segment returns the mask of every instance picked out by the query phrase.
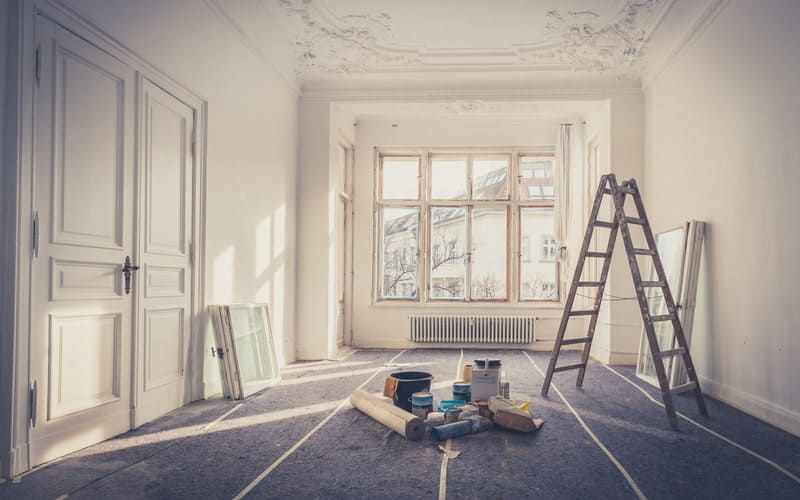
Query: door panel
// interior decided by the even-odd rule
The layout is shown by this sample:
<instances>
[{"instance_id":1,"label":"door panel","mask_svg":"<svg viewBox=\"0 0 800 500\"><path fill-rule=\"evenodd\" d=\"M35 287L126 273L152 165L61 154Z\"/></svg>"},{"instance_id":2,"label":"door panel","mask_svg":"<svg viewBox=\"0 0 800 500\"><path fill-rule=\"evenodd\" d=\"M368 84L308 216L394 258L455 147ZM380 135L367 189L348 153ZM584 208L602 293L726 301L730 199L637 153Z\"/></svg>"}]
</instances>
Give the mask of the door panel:
<instances>
[{"instance_id":1,"label":"door panel","mask_svg":"<svg viewBox=\"0 0 800 500\"><path fill-rule=\"evenodd\" d=\"M146 217L147 230L146 252L180 256L185 255L186 201L187 150L188 129L191 125L191 110L171 96L176 102L172 104L179 109L172 110L158 101L166 98L149 86L146 92L146 111L147 123L145 129L148 156L145 161L147 198Z\"/></svg>"},{"instance_id":2,"label":"door panel","mask_svg":"<svg viewBox=\"0 0 800 500\"><path fill-rule=\"evenodd\" d=\"M143 227L140 234L144 235L140 255L145 274L145 287L139 291L140 316L137 346L139 373L137 384L135 422L137 426L160 416L188 402L188 395L185 389L191 319L191 269L190 257L192 200L191 191L193 174L192 139L194 124L194 113L192 109L153 83L143 78L140 97L142 178L140 184Z\"/></svg>"},{"instance_id":3,"label":"door panel","mask_svg":"<svg viewBox=\"0 0 800 500\"><path fill-rule=\"evenodd\" d=\"M51 301L65 300L96 299L123 299L122 275L117 262L94 262L74 261L51 258L52 265L51 290Z\"/></svg>"},{"instance_id":4,"label":"door panel","mask_svg":"<svg viewBox=\"0 0 800 500\"><path fill-rule=\"evenodd\" d=\"M143 390L146 392L177 381L183 376L184 311L183 307L163 310L145 310L145 358L146 362L144 384Z\"/></svg>"},{"instance_id":5,"label":"door panel","mask_svg":"<svg viewBox=\"0 0 800 500\"><path fill-rule=\"evenodd\" d=\"M40 81L35 89L36 111L35 129L34 208L39 220L39 247L32 266L31 381L37 387L34 425L30 434L30 457L33 466L131 429L131 341L132 299L123 292L120 269L125 257L133 254L133 125L135 73L118 60L44 18L37 18L36 31L41 50Z\"/></svg>"},{"instance_id":6,"label":"door panel","mask_svg":"<svg viewBox=\"0 0 800 500\"><path fill-rule=\"evenodd\" d=\"M56 44L55 51L55 71L53 77L55 100L52 116L55 135L54 153L53 228L55 242L89 246L121 248L123 228L123 192L119 189L125 166L124 145L126 87L124 78L106 70L98 64L80 56L62 44Z\"/></svg>"},{"instance_id":7,"label":"door panel","mask_svg":"<svg viewBox=\"0 0 800 500\"><path fill-rule=\"evenodd\" d=\"M51 316L51 339L48 420L91 409L120 399L120 351L121 315L112 313L81 316Z\"/></svg>"}]
</instances>

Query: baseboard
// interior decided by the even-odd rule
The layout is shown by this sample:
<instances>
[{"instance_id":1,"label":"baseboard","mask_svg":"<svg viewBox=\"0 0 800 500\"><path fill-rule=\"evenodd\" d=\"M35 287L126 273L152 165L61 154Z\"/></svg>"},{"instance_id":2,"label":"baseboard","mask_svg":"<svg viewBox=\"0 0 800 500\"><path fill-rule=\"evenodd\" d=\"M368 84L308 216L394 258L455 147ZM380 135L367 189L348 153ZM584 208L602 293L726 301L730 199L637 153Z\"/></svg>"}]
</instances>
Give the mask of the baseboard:
<instances>
[{"instance_id":1,"label":"baseboard","mask_svg":"<svg viewBox=\"0 0 800 500\"><path fill-rule=\"evenodd\" d=\"M590 353L591 357L597 361L609 365L623 365L627 366L631 365L635 365L637 361L638 353L614 351L598 346L592 346L592 349Z\"/></svg>"},{"instance_id":2,"label":"baseboard","mask_svg":"<svg viewBox=\"0 0 800 500\"><path fill-rule=\"evenodd\" d=\"M773 425L793 435L800 437L800 413L777 405L762 398L710 379L701 376L700 381L703 392L757 418Z\"/></svg>"}]
</instances>

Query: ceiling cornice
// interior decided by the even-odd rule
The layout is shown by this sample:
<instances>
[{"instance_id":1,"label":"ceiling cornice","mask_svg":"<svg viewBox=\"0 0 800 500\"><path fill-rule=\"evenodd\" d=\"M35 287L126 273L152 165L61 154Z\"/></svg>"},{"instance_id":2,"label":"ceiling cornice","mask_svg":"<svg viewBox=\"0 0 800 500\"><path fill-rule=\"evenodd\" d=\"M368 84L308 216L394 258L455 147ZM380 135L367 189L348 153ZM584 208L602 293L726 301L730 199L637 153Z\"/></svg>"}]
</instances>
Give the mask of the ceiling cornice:
<instances>
[{"instance_id":1,"label":"ceiling cornice","mask_svg":"<svg viewBox=\"0 0 800 500\"><path fill-rule=\"evenodd\" d=\"M667 55L651 67L645 68L641 77L643 90L653 83L676 60L678 55L694 43L700 36L713 22L724 8L729 2L729 0L708 0L705 8L700 15L696 17Z\"/></svg>"},{"instance_id":2,"label":"ceiling cornice","mask_svg":"<svg viewBox=\"0 0 800 500\"><path fill-rule=\"evenodd\" d=\"M401 44L394 41L391 14L384 12L370 14L358 13L338 17L321 3L307 0L277 0L285 17L301 24L302 30L296 32L293 45L301 78L314 74L393 73L426 72L530 71L543 72L561 71L606 73L629 76L636 72L635 65L646 49L646 43L675 0L625 0L610 18L592 10L570 11L551 10L545 14L545 34L543 38L496 48L443 48Z\"/></svg>"},{"instance_id":3,"label":"ceiling cornice","mask_svg":"<svg viewBox=\"0 0 800 500\"><path fill-rule=\"evenodd\" d=\"M296 75L291 68L285 68L276 63L274 55L265 52L262 47L251 38L246 31L222 6L218 4L218 0L204 0L205 5L226 25L233 30L235 34L247 49L254 53L264 64L278 76L280 81L286 85L289 90L299 97L302 91Z\"/></svg>"},{"instance_id":4,"label":"ceiling cornice","mask_svg":"<svg viewBox=\"0 0 800 500\"><path fill-rule=\"evenodd\" d=\"M572 89L558 88L482 89L467 90L459 89L342 89L330 90L324 89L304 90L300 101L307 102L435 102L445 100L455 102L477 100L518 101L579 100L594 100L610 98L616 96L642 95L641 87L612 87L610 88L576 88Z\"/></svg>"}]
</instances>

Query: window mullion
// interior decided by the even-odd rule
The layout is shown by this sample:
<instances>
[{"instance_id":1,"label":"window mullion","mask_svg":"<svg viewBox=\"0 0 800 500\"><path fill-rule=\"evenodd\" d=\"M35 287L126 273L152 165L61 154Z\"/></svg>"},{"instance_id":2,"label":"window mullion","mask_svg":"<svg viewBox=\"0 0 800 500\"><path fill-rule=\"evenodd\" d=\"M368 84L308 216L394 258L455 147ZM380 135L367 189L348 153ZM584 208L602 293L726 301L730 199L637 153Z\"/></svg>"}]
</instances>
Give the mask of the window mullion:
<instances>
[{"instance_id":1,"label":"window mullion","mask_svg":"<svg viewBox=\"0 0 800 500\"><path fill-rule=\"evenodd\" d=\"M472 299L472 271L473 243L472 218L473 204L468 204L466 212L466 256L467 258L465 272L465 288L464 293L465 301L470 302Z\"/></svg>"}]
</instances>

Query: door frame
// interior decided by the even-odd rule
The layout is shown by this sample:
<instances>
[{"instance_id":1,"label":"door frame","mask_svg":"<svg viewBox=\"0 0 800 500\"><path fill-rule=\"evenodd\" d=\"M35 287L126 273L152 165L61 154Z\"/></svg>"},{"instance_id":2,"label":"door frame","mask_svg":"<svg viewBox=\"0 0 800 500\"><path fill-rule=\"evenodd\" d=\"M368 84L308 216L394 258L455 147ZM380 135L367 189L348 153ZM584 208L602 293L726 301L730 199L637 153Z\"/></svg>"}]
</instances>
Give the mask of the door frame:
<instances>
[{"instance_id":1,"label":"door frame","mask_svg":"<svg viewBox=\"0 0 800 500\"><path fill-rule=\"evenodd\" d=\"M352 346L353 332L352 328L353 298L353 281L354 275L353 260L354 238L353 224L354 212L354 158L355 148L353 143L341 135L336 143L337 153L339 148L344 152L344 163L341 167L341 171L335 174L343 176L344 191L350 199L339 197L337 192L337 202L332 210L338 210L340 206L338 202L340 198L344 208L342 228L336 228L336 239L340 235L337 233L341 230L343 256L336 256L337 261L340 257L343 261L342 274L334 273L336 281L342 280L344 296L343 346ZM334 291L334 309L338 311L338 285ZM338 321L334 316L333 321Z\"/></svg>"},{"instance_id":2,"label":"door frame","mask_svg":"<svg viewBox=\"0 0 800 500\"><path fill-rule=\"evenodd\" d=\"M207 116L207 100L194 91L188 89L138 56L131 50L57 0L10 0L9 5L9 47L7 65L7 88L4 97L2 160L2 187L0 191L3 214L0 218L0 273L0 401L0 476L14 477L30 469L29 451L30 389L30 341L32 246L34 111L35 61L36 53L35 32L36 16L41 15L116 58L136 71L138 83L144 76L188 105L195 113L195 154L192 217L193 261L191 283L193 309L187 374L190 378L189 400L203 399L202 374L205 299L205 228ZM138 110L132 123L136 137L134 175L139 178L139 121ZM138 336L136 319L134 314L132 328L135 349ZM132 365L132 383L138 379L138 365ZM135 106L139 107L140 87L137 83ZM135 185L134 201L137 212L139 191ZM138 212L135 216L138 225Z\"/></svg>"}]
</instances>

